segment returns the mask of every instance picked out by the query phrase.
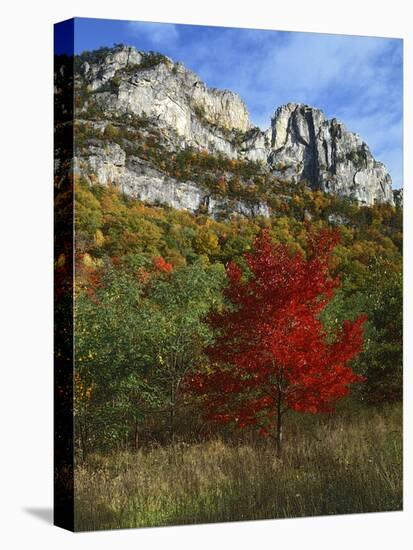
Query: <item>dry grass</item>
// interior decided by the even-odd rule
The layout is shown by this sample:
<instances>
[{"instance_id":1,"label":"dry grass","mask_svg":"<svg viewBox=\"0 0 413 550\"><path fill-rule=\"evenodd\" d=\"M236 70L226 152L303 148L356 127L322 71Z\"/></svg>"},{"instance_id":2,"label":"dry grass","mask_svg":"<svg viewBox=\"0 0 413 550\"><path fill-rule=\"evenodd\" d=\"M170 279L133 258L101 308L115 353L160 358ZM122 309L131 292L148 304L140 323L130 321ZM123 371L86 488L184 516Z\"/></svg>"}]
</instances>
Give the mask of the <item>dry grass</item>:
<instances>
[{"instance_id":1,"label":"dry grass","mask_svg":"<svg viewBox=\"0 0 413 550\"><path fill-rule=\"evenodd\" d=\"M353 415L339 415L326 419L291 417L289 423L289 438L285 442L283 458L279 461L270 442L232 443L216 440L198 444L185 444L142 450L136 453L124 452L108 456L92 455L87 463L77 466L75 482L76 506L76 530L88 530L291 517L397 510L402 509L402 465L401 410L397 407L380 412L366 411Z\"/></svg>"}]
</instances>

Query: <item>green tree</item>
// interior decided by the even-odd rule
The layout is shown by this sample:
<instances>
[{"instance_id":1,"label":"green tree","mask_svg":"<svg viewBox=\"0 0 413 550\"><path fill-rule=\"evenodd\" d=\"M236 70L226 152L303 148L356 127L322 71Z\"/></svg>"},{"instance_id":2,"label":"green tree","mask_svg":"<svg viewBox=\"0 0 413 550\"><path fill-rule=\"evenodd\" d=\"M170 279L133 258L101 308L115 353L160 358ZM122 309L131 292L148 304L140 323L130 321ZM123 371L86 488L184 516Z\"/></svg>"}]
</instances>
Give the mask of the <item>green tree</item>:
<instances>
[{"instance_id":1,"label":"green tree","mask_svg":"<svg viewBox=\"0 0 413 550\"><path fill-rule=\"evenodd\" d=\"M365 273L363 282L355 288L350 276L345 280L342 288L336 294L333 300L323 314L323 320L327 330L331 332L344 318L354 318L361 313L366 313L368 318L366 325L364 349L355 362L354 367L356 371L366 377L365 383L360 386L361 397L371 404L401 400L402 396L402 361L403 301L402 294L403 288L401 271L396 269L387 262L381 259L376 259Z\"/></svg>"},{"instance_id":2,"label":"green tree","mask_svg":"<svg viewBox=\"0 0 413 550\"><path fill-rule=\"evenodd\" d=\"M182 383L187 374L204 361L204 349L211 341L213 335L204 317L220 303L224 273L221 265L206 267L199 262L191 266L185 266L173 272L154 269L149 278L131 274L122 269L109 268L101 278L92 277L88 285L79 289L75 302L75 374L76 384L75 415L77 442L84 456L95 447L106 449L114 446L137 445L139 436L144 426L157 430L167 429L172 440L175 435L177 409L183 405Z\"/></svg>"},{"instance_id":3,"label":"green tree","mask_svg":"<svg viewBox=\"0 0 413 550\"><path fill-rule=\"evenodd\" d=\"M206 268L199 262L191 266L183 267L167 277L159 279L150 292L148 305L149 316L146 334L148 347L151 351L152 383L161 392L163 401L162 412L166 414L166 422L171 441L175 438L177 410L184 404L183 383L188 374L206 361L204 350L207 345L211 343L213 336L212 330L205 321L207 314L221 303L221 290L224 279L224 270L220 264Z\"/></svg>"},{"instance_id":4,"label":"green tree","mask_svg":"<svg viewBox=\"0 0 413 550\"><path fill-rule=\"evenodd\" d=\"M390 269L379 262L371 271L368 278L366 293L366 309L371 325L371 329L364 351L359 360L361 366L367 378L368 383L365 389L365 397L371 403L376 404L401 400L403 388L403 284L401 272Z\"/></svg>"},{"instance_id":5,"label":"green tree","mask_svg":"<svg viewBox=\"0 0 413 550\"><path fill-rule=\"evenodd\" d=\"M79 291L75 300L75 423L77 439L84 456L97 445L106 448L125 442L133 437L136 445L139 424L143 421L149 409L153 409L159 400L156 389L147 384L148 373L150 366L147 361L145 343L141 336L144 332L148 319L144 305L144 288L137 278L123 272L111 269L95 284Z\"/></svg>"}]
</instances>

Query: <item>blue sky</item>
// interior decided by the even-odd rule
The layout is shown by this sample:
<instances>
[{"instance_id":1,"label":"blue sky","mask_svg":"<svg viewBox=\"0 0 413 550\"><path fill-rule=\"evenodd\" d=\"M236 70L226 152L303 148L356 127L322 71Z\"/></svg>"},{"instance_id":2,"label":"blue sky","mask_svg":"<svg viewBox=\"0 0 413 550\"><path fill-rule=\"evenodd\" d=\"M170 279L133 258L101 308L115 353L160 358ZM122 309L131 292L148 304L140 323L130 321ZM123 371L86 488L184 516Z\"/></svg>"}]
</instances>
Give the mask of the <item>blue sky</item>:
<instances>
[{"instance_id":1,"label":"blue sky","mask_svg":"<svg viewBox=\"0 0 413 550\"><path fill-rule=\"evenodd\" d=\"M118 43L132 45L142 50L155 50L183 63L199 75L207 85L237 91L246 104L253 122L264 129L269 127L271 118L277 106L290 102L302 102L322 109L328 118L335 117L341 120L349 130L359 133L368 144L377 160L384 162L389 170L396 188L402 186L403 66L403 43L400 39L243 29L186 25L91 19L75 19L75 43L76 53Z\"/></svg>"}]
</instances>

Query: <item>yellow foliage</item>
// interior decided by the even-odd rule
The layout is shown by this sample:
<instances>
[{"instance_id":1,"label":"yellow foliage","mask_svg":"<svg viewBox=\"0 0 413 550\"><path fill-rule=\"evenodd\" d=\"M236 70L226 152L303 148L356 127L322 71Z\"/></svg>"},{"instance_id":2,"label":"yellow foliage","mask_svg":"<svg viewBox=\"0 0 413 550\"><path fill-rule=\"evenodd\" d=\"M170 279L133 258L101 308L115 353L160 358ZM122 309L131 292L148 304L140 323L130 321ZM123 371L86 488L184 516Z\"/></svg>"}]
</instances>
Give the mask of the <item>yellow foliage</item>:
<instances>
[{"instance_id":1,"label":"yellow foliage","mask_svg":"<svg viewBox=\"0 0 413 550\"><path fill-rule=\"evenodd\" d=\"M94 262L92 258L89 253L85 253L82 260L84 265L87 267L92 267L94 266Z\"/></svg>"},{"instance_id":2,"label":"yellow foliage","mask_svg":"<svg viewBox=\"0 0 413 550\"><path fill-rule=\"evenodd\" d=\"M105 240L104 236L101 230L99 228L95 233L95 239L94 237L95 245L99 247L100 247L104 245Z\"/></svg>"},{"instance_id":3,"label":"yellow foliage","mask_svg":"<svg viewBox=\"0 0 413 550\"><path fill-rule=\"evenodd\" d=\"M195 239L195 246L196 250L199 254L203 254L210 255L217 251L219 244L218 238L215 233L211 232L206 228L202 228L198 233Z\"/></svg>"},{"instance_id":4,"label":"yellow foliage","mask_svg":"<svg viewBox=\"0 0 413 550\"><path fill-rule=\"evenodd\" d=\"M82 379L79 373L75 371L74 378L74 396L75 404L79 405L91 399L93 389L93 385L87 386Z\"/></svg>"}]
</instances>

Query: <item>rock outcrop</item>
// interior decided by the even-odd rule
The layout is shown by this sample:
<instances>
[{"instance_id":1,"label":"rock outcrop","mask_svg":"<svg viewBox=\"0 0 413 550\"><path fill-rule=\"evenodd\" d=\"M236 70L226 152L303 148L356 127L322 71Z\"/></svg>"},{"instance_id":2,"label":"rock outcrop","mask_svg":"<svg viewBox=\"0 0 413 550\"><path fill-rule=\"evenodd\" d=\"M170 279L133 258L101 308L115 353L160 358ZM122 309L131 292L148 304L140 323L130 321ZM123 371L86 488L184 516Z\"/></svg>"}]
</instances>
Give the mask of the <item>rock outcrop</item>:
<instances>
[{"instance_id":1,"label":"rock outcrop","mask_svg":"<svg viewBox=\"0 0 413 550\"><path fill-rule=\"evenodd\" d=\"M189 147L234 159L242 159L258 162L277 178L294 183L305 182L313 189L348 197L366 205L384 202L394 204L391 178L384 165L374 159L366 143L356 134L348 131L342 123L335 119L327 120L321 110L306 105L290 103L277 109L268 129L264 131L252 125L245 105L239 96L231 91L208 88L192 71L160 54L140 52L131 47L120 46L78 58L76 80L86 99L77 110L76 117L81 120L92 104L98 109L99 115L93 122L102 132L112 117L145 117L163 136L171 152ZM126 192L149 202L161 202L174 207L196 211L208 202L208 211L214 216L229 205L228 201L213 199L193 181L182 182L163 174L160 168L124 151L117 143L98 143L79 153L75 163L77 172L88 177L93 172L100 184L117 181ZM231 202L236 212L252 214L250 205ZM255 213L267 215L269 211L265 205L257 204Z\"/></svg>"},{"instance_id":2,"label":"rock outcrop","mask_svg":"<svg viewBox=\"0 0 413 550\"><path fill-rule=\"evenodd\" d=\"M115 48L111 51L108 51L106 55L100 56L98 58L83 62L80 68L81 73L87 82L90 90L95 91L102 87L106 83L112 79L119 70L138 66L142 61L142 54L133 47L123 47L121 48Z\"/></svg>"},{"instance_id":3,"label":"rock outcrop","mask_svg":"<svg viewBox=\"0 0 413 550\"><path fill-rule=\"evenodd\" d=\"M269 207L261 202L247 203L221 198L211 197L210 193L191 181L182 182L164 174L150 165L150 163L134 156L127 156L118 144L108 144L102 147L90 146L88 157L75 157L74 173L84 177L91 183L96 179L102 186L114 185L120 188L122 192L134 198L153 204L163 204L179 210L187 210L194 213L201 212L216 218L234 213L249 217L263 216L268 217L270 213Z\"/></svg>"},{"instance_id":4,"label":"rock outcrop","mask_svg":"<svg viewBox=\"0 0 413 550\"><path fill-rule=\"evenodd\" d=\"M232 158L237 158L237 151L228 138L228 133L234 131L245 132L251 128L248 110L238 94L231 91L207 87L197 75L180 63L174 63L170 58L156 54L145 54L130 47L126 47L110 53L98 63L92 65L86 60L81 66L80 72L85 80L90 91L95 92L95 96L103 111L146 116L157 120L159 124L172 128L183 140L187 145L222 153ZM107 86L110 81L113 86Z\"/></svg>"},{"instance_id":5,"label":"rock outcrop","mask_svg":"<svg viewBox=\"0 0 413 550\"><path fill-rule=\"evenodd\" d=\"M359 135L348 131L342 123L336 119L326 120L322 111L302 104L289 103L277 109L272 124L271 152L269 156L269 163L273 171L280 176L294 182L306 180L312 188L344 196L348 196L364 204L370 205L384 202L393 203L392 186L391 178L384 165L374 159L366 143L362 141Z\"/></svg>"}]
</instances>

